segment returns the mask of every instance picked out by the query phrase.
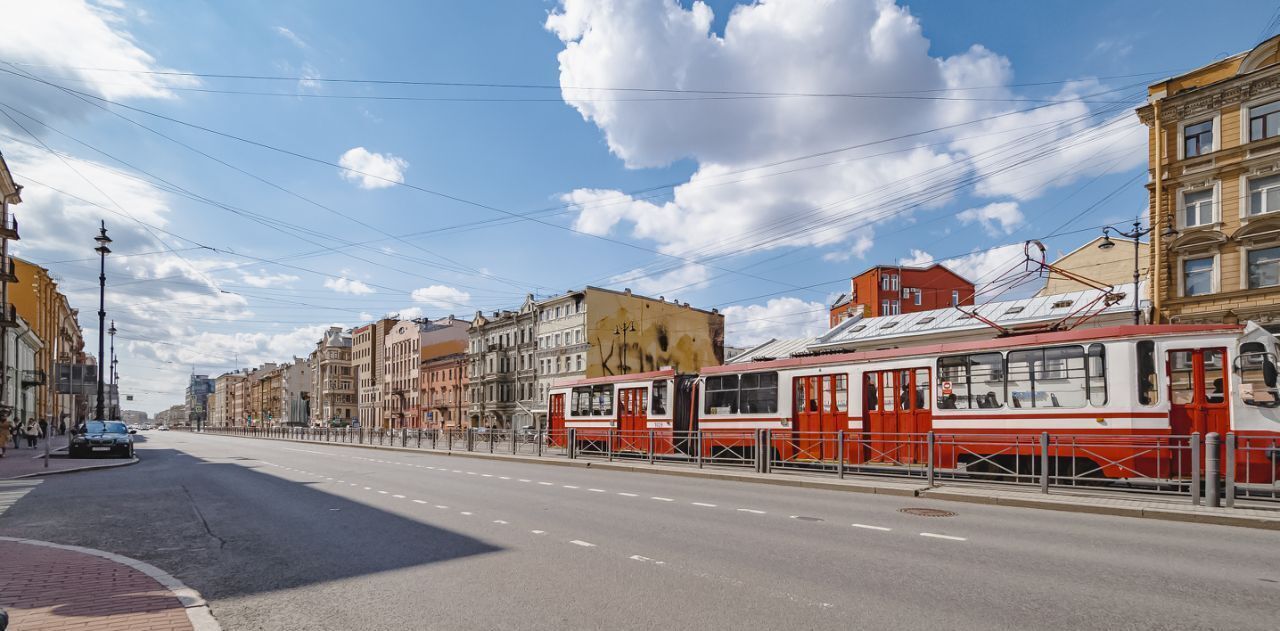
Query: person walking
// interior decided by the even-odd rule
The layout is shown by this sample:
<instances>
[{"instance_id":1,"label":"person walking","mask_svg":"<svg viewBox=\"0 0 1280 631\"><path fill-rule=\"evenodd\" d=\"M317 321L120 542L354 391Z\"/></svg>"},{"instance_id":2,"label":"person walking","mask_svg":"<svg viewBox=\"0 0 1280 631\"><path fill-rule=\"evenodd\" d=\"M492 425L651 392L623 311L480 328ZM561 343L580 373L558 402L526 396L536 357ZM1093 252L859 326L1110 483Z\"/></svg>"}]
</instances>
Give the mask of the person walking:
<instances>
[{"instance_id":1,"label":"person walking","mask_svg":"<svg viewBox=\"0 0 1280 631\"><path fill-rule=\"evenodd\" d=\"M67 429L66 419L60 419L58 427L58 432L59 436L65 436Z\"/></svg>"},{"instance_id":2,"label":"person walking","mask_svg":"<svg viewBox=\"0 0 1280 631\"><path fill-rule=\"evenodd\" d=\"M38 423L39 427L39 438L44 439L48 437L49 423L47 420L42 418Z\"/></svg>"},{"instance_id":3,"label":"person walking","mask_svg":"<svg viewBox=\"0 0 1280 631\"><path fill-rule=\"evenodd\" d=\"M7 418L5 419L0 419L0 458L4 457L7 447L7 443L10 439L11 435L11 425Z\"/></svg>"},{"instance_id":4,"label":"person walking","mask_svg":"<svg viewBox=\"0 0 1280 631\"><path fill-rule=\"evenodd\" d=\"M36 449L39 436L38 431L38 427L34 419L29 418L23 430L25 435L28 447Z\"/></svg>"}]
</instances>

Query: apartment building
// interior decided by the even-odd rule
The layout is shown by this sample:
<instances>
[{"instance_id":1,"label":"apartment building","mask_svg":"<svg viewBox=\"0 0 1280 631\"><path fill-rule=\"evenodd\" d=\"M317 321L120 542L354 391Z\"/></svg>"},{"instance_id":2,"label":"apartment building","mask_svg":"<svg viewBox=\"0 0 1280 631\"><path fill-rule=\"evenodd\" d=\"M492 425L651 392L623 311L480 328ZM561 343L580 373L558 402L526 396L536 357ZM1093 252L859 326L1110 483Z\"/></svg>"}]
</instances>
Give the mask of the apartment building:
<instances>
[{"instance_id":1,"label":"apartment building","mask_svg":"<svg viewBox=\"0 0 1280 631\"><path fill-rule=\"evenodd\" d=\"M855 316L876 317L931 310L951 306L974 305L975 284L940 264L927 266L875 266L851 278L849 290L838 297L830 307L829 326L833 327Z\"/></svg>"},{"instance_id":2,"label":"apartment building","mask_svg":"<svg viewBox=\"0 0 1280 631\"><path fill-rule=\"evenodd\" d=\"M362 427L376 428L385 427L385 418L383 414L383 379L384 359L383 355L385 335L400 321L395 318L383 318L376 322L352 329L352 362L357 381L357 417Z\"/></svg>"},{"instance_id":3,"label":"apartment building","mask_svg":"<svg viewBox=\"0 0 1280 631\"><path fill-rule=\"evenodd\" d=\"M351 359L352 337L340 327L330 327L324 334L309 359L312 371L311 408L312 421L327 425L347 425L357 420L356 378Z\"/></svg>"},{"instance_id":4,"label":"apartment building","mask_svg":"<svg viewBox=\"0 0 1280 631\"><path fill-rule=\"evenodd\" d=\"M537 308L532 295L528 295L519 309L492 312L489 316L477 311L469 329L467 382L468 386L468 424L473 427L518 428L534 423L533 408L537 384L535 325Z\"/></svg>"},{"instance_id":5,"label":"apartment building","mask_svg":"<svg viewBox=\"0 0 1280 631\"><path fill-rule=\"evenodd\" d=\"M466 408L465 403L467 388L467 352L457 352L433 357L423 357L420 369L420 392L419 397L420 415L426 428L451 429L468 427L465 417Z\"/></svg>"},{"instance_id":6,"label":"apartment building","mask_svg":"<svg viewBox=\"0 0 1280 631\"><path fill-rule=\"evenodd\" d=\"M383 390L382 395L385 416L391 427L422 427L424 418L419 399L421 392L421 365L424 357L433 357L461 352L466 349L471 322L450 316L436 320L423 319L399 321L387 332L384 342Z\"/></svg>"}]
</instances>

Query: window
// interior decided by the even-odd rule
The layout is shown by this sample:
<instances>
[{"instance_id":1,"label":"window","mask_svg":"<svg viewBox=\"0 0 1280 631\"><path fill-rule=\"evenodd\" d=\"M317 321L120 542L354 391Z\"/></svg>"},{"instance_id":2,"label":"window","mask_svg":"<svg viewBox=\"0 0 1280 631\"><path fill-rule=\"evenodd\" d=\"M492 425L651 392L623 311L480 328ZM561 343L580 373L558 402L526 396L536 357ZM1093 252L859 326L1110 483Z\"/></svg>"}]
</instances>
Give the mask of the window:
<instances>
[{"instance_id":1,"label":"window","mask_svg":"<svg viewBox=\"0 0 1280 631\"><path fill-rule=\"evenodd\" d=\"M738 375L708 376L705 382L705 411L709 414L730 414L737 413L738 397Z\"/></svg>"},{"instance_id":2,"label":"window","mask_svg":"<svg viewBox=\"0 0 1280 631\"><path fill-rule=\"evenodd\" d=\"M1183 261L1183 296L1195 296L1213 293L1214 269L1214 258L1208 256L1207 258L1189 259Z\"/></svg>"},{"instance_id":3,"label":"window","mask_svg":"<svg viewBox=\"0 0 1280 631\"><path fill-rule=\"evenodd\" d=\"M1248 114L1249 118L1250 141L1255 141L1273 137L1280 133L1280 101L1249 108Z\"/></svg>"},{"instance_id":4,"label":"window","mask_svg":"<svg viewBox=\"0 0 1280 631\"><path fill-rule=\"evenodd\" d=\"M1183 193L1183 226L1192 227L1210 224L1214 222L1213 203L1213 189L1208 189Z\"/></svg>"},{"instance_id":5,"label":"window","mask_svg":"<svg viewBox=\"0 0 1280 631\"><path fill-rule=\"evenodd\" d=\"M1107 401L1105 347L1101 344L1091 344L1088 349L1088 356L1086 364L1087 385L1090 404L1096 406L1104 406Z\"/></svg>"},{"instance_id":6,"label":"window","mask_svg":"<svg viewBox=\"0 0 1280 631\"><path fill-rule=\"evenodd\" d=\"M743 413L777 413L777 401L778 377L776 372L743 374L740 378L740 408Z\"/></svg>"},{"instance_id":7,"label":"window","mask_svg":"<svg viewBox=\"0 0 1280 631\"><path fill-rule=\"evenodd\" d=\"M960 303L960 292L957 290L953 290L951 300L951 306L958 306Z\"/></svg>"},{"instance_id":8,"label":"window","mask_svg":"<svg viewBox=\"0 0 1280 631\"><path fill-rule=\"evenodd\" d=\"M1280 285L1280 246L1248 251L1247 256L1248 288L1255 289Z\"/></svg>"},{"instance_id":9,"label":"window","mask_svg":"<svg viewBox=\"0 0 1280 631\"><path fill-rule=\"evenodd\" d=\"M1079 346L1061 347L1012 351L1007 355L1007 392L1011 408L1083 408L1088 398L1088 383L1084 349Z\"/></svg>"},{"instance_id":10,"label":"window","mask_svg":"<svg viewBox=\"0 0 1280 631\"><path fill-rule=\"evenodd\" d=\"M848 407L848 375L840 374L835 376L834 391L835 389L835 407L836 411L843 412L847 411Z\"/></svg>"},{"instance_id":11,"label":"window","mask_svg":"<svg viewBox=\"0 0 1280 631\"><path fill-rule=\"evenodd\" d=\"M559 318L562 317L562 307L558 306L557 306L555 310L555 318Z\"/></svg>"},{"instance_id":12,"label":"window","mask_svg":"<svg viewBox=\"0 0 1280 631\"><path fill-rule=\"evenodd\" d=\"M1004 357L999 353L982 353L938 358L938 409L971 409L1004 407Z\"/></svg>"},{"instance_id":13,"label":"window","mask_svg":"<svg viewBox=\"0 0 1280 631\"><path fill-rule=\"evenodd\" d=\"M651 387L651 410L653 415L663 415L667 414L668 389L669 384L665 381L654 381Z\"/></svg>"},{"instance_id":14,"label":"window","mask_svg":"<svg viewBox=\"0 0 1280 631\"><path fill-rule=\"evenodd\" d=\"M889 309L890 307L890 301L886 299L881 301L881 315L890 315Z\"/></svg>"},{"instance_id":15,"label":"window","mask_svg":"<svg viewBox=\"0 0 1280 631\"><path fill-rule=\"evenodd\" d=\"M1184 128L1184 157L1188 158L1203 155L1212 151L1213 147L1213 121L1209 120L1199 123L1188 125Z\"/></svg>"},{"instance_id":16,"label":"window","mask_svg":"<svg viewBox=\"0 0 1280 631\"><path fill-rule=\"evenodd\" d=\"M1280 393L1277 389L1277 372L1275 355L1267 350L1264 344L1259 342L1247 342L1240 345L1238 357L1236 361L1236 370L1241 377L1240 396L1245 404L1263 407L1276 407L1280 402Z\"/></svg>"},{"instance_id":17,"label":"window","mask_svg":"<svg viewBox=\"0 0 1280 631\"><path fill-rule=\"evenodd\" d=\"M576 359L576 366L578 371L584 371L584 359L583 355L579 354Z\"/></svg>"},{"instance_id":18,"label":"window","mask_svg":"<svg viewBox=\"0 0 1280 631\"><path fill-rule=\"evenodd\" d=\"M1254 178L1248 180L1247 187L1249 194L1248 215L1255 215L1273 212L1280 210L1280 175Z\"/></svg>"},{"instance_id":19,"label":"window","mask_svg":"<svg viewBox=\"0 0 1280 631\"><path fill-rule=\"evenodd\" d=\"M919 288L914 291L914 303L917 307L922 305L922 292Z\"/></svg>"},{"instance_id":20,"label":"window","mask_svg":"<svg viewBox=\"0 0 1280 631\"><path fill-rule=\"evenodd\" d=\"M899 289L899 275L891 275L891 289L895 291Z\"/></svg>"},{"instance_id":21,"label":"window","mask_svg":"<svg viewBox=\"0 0 1280 631\"><path fill-rule=\"evenodd\" d=\"M611 416L613 412L613 385L598 385L596 386L585 386L573 388L571 398L571 413L576 416Z\"/></svg>"},{"instance_id":22,"label":"window","mask_svg":"<svg viewBox=\"0 0 1280 631\"><path fill-rule=\"evenodd\" d=\"M1154 350L1154 341L1144 340L1136 343L1138 383L1138 399L1140 404L1146 406L1154 405L1158 399L1158 393L1156 381L1156 366Z\"/></svg>"},{"instance_id":23,"label":"window","mask_svg":"<svg viewBox=\"0 0 1280 631\"><path fill-rule=\"evenodd\" d=\"M560 333L556 333L554 336L554 346L558 347L562 345L562 337Z\"/></svg>"},{"instance_id":24,"label":"window","mask_svg":"<svg viewBox=\"0 0 1280 631\"><path fill-rule=\"evenodd\" d=\"M890 278L888 274L886 274L881 277L881 289L886 290L890 289Z\"/></svg>"}]
</instances>

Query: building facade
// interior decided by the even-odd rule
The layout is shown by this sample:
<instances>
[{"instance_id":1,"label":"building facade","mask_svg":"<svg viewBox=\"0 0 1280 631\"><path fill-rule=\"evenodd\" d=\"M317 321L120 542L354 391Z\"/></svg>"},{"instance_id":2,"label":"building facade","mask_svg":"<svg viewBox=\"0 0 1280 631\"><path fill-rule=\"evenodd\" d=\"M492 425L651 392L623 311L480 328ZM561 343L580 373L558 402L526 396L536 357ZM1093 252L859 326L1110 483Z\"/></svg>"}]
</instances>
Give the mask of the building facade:
<instances>
[{"instance_id":1,"label":"building facade","mask_svg":"<svg viewBox=\"0 0 1280 631\"><path fill-rule=\"evenodd\" d=\"M975 290L973 283L940 264L934 264L926 267L908 266L875 266L851 278L849 291L840 295L830 307L829 326L833 327L854 316L873 317L910 313L947 307L973 305Z\"/></svg>"},{"instance_id":2,"label":"building facade","mask_svg":"<svg viewBox=\"0 0 1280 631\"><path fill-rule=\"evenodd\" d=\"M1253 49L1149 86L1147 103L1136 112L1149 131L1149 222L1152 227L1150 265L1153 272L1153 319L1157 322L1190 323L1228 323L1255 320L1273 332L1280 328L1280 193L1280 36L1268 39Z\"/></svg>"},{"instance_id":3,"label":"building facade","mask_svg":"<svg viewBox=\"0 0 1280 631\"><path fill-rule=\"evenodd\" d=\"M419 401L424 427L439 429L454 429L470 427L466 421L467 365L467 355L464 351L422 359L420 371L420 388Z\"/></svg>"},{"instance_id":4,"label":"building facade","mask_svg":"<svg viewBox=\"0 0 1280 631\"><path fill-rule=\"evenodd\" d=\"M330 327L318 343L312 362L312 420L323 425L348 425L357 420L356 377L353 369L351 355L352 337L340 327Z\"/></svg>"},{"instance_id":5,"label":"building facade","mask_svg":"<svg viewBox=\"0 0 1280 631\"><path fill-rule=\"evenodd\" d=\"M421 367L423 359L463 352L467 346L470 322L449 316L438 320L421 319L400 321L386 334L384 344L383 391L384 413L391 427L424 427L430 409L423 409L420 400L422 386Z\"/></svg>"},{"instance_id":6,"label":"building facade","mask_svg":"<svg viewBox=\"0 0 1280 631\"><path fill-rule=\"evenodd\" d=\"M518 310L494 312L487 316L480 312L476 312L469 331L468 350L468 424L472 427L505 428L519 427L532 424L534 417L533 407L537 384L537 371L534 362L536 343L536 304L530 294Z\"/></svg>"},{"instance_id":7,"label":"building facade","mask_svg":"<svg viewBox=\"0 0 1280 631\"><path fill-rule=\"evenodd\" d=\"M189 383L185 391L185 404L188 411L188 418L192 425L202 428L209 418L209 410L208 397L214 392L215 382L206 375L192 374L189 379Z\"/></svg>"},{"instance_id":8,"label":"building facade","mask_svg":"<svg viewBox=\"0 0 1280 631\"><path fill-rule=\"evenodd\" d=\"M385 335L399 320L392 318L385 318L352 330L352 362L357 381L357 417L363 427L383 427L385 423L382 400L384 359L383 354Z\"/></svg>"},{"instance_id":9,"label":"building facade","mask_svg":"<svg viewBox=\"0 0 1280 631\"><path fill-rule=\"evenodd\" d=\"M2 382L4 390L3 398L0 398L0 405L8 406L8 418L19 419L37 418L37 389L35 379L37 368L37 357L44 344L26 322L18 315L9 326L4 327L2 333L5 337L3 347L5 356L3 366L7 374Z\"/></svg>"},{"instance_id":10,"label":"building facade","mask_svg":"<svg viewBox=\"0 0 1280 631\"><path fill-rule=\"evenodd\" d=\"M210 424L217 427L240 426L244 424L243 407L243 385L247 378L245 373L238 370L230 373L225 373L216 378L214 384L214 403L210 405Z\"/></svg>"},{"instance_id":11,"label":"building facade","mask_svg":"<svg viewBox=\"0 0 1280 631\"><path fill-rule=\"evenodd\" d=\"M86 419L91 413L89 392L93 392L96 381L96 366L84 352L84 340L78 321L78 311L72 308L46 269L16 257L10 257L17 282L8 283L8 297L17 315L25 320L42 343L42 348L37 354L34 381L41 382L36 387L36 417L56 422L65 420L70 428ZM69 389L60 392L57 387L56 370L59 365L70 367L80 379Z\"/></svg>"},{"instance_id":12,"label":"building facade","mask_svg":"<svg viewBox=\"0 0 1280 631\"><path fill-rule=\"evenodd\" d=\"M1055 267L1105 285L1112 286L1119 292L1132 291L1135 257L1137 261L1139 281L1145 281L1149 264L1150 252L1148 243L1131 239L1098 237L1053 261ZM1045 296L1083 290L1089 286L1055 272L1050 272L1045 285L1036 295Z\"/></svg>"},{"instance_id":13,"label":"building facade","mask_svg":"<svg viewBox=\"0 0 1280 631\"><path fill-rule=\"evenodd\" d=\"M294 357L293 360L280 368L280 424L299 426L309 425L311 421L310 406L311 388L313 380L309 363L305 359Z\"/></svg>"}]
</instances>

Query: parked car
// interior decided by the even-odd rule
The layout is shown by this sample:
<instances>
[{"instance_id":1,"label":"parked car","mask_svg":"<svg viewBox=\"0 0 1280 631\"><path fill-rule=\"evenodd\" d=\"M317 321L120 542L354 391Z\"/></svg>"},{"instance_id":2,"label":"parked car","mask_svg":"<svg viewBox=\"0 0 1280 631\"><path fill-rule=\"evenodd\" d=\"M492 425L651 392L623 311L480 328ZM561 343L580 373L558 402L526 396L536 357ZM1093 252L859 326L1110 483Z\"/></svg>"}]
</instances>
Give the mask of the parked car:
<instances>
[{"instance_id":1,"label":"parked car","mask_svg":"<svg viewBox=\"0 0 1280 631\"><path fill-rule=\"evenodd\" d=\"M137 431L128 429L123 422L113 421L90 420L72 437L69 448L69 455L74 458L80 458L103 454L109 454L132 459L134 453L134 447L132 435Z\"/></svg>"},{"instance_id":2,"label":"parked car","mask_svg":"<svg viewBox=\"0 0 1280 631\"><path fill-rule=\"evenodd\" d=\"M160 431L169 431L169 428L165 425L161 425L156 428Z\"/></svg>"}]
</instances>

